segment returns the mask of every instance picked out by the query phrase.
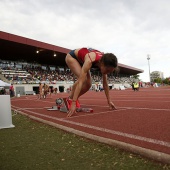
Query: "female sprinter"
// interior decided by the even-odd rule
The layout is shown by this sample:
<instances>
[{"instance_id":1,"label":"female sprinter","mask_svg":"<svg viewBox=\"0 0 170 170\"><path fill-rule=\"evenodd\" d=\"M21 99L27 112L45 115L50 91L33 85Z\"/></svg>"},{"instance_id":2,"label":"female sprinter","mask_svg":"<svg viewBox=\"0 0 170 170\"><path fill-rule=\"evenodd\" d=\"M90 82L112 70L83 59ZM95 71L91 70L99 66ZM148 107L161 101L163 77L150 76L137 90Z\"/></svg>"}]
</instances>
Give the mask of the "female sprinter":
<instances>
[{"instance_id":1,"label":"female sprinter","mask_svg":"<svg viewBox=\"0 0 170 170\"><path fill-rule=\"evenodd\" d=\"M92 84L90 69L93 67L98 67L100 70L102 74L103 80L103 86L108 103L109 107L112 109L116 109L115 105L112 102L109 95L109 89L107 81L107 74L113 72L117 66L118 60L117 62L117 58L114 54L110 53L105 54L99 51L93 49L83 48L79 48L81 49L76 49L69 52L66 57L66 62L71 71L77 76L77 80L73 86L72 89L71 93L68 99L67 100L68 107L69 109L67 117L71 117L75 112L76 114L76 108L80 107L79 101L78 103L78 98L89 90Z\"/></svg>"}]
</instances>

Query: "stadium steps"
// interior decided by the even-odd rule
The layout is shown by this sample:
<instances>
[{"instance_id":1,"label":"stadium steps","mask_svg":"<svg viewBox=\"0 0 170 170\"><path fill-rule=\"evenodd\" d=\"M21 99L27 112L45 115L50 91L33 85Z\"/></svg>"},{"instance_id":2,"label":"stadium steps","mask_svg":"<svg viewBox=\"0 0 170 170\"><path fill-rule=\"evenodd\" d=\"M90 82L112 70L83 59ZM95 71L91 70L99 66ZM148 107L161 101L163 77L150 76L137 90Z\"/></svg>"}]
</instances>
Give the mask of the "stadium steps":
<instances>
[{"instance_id":1,"label":"stadium steps","mask_svg":"<svg viewBox=\"0 0 170 170\"><path fill-rule=\"evenodd\" d=\"M9 80L6 79L3 74L0 73L0 80L1 80L5 82L10 83Z\"/></svg>"}]
</instances>

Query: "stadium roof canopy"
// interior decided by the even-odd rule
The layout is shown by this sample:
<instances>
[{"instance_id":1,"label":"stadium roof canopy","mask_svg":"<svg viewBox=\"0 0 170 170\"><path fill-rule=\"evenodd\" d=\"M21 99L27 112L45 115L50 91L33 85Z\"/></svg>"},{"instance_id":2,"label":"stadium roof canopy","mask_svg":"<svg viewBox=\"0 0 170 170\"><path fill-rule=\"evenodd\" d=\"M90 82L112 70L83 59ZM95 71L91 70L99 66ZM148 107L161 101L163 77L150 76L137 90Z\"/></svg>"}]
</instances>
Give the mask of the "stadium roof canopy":
<instances>
[{"instance_id":1,"label":"stadium roof canopy","mask_svg":"<svg viewBox=\"0 0 170 170\"><path fill-rule=\"evenodd\" d=\"M66 54L71 50L69 49L53 45L35 40L27 38L12 34L0 31L0 58L1 60L20 61L26 61L26 62L42 64L49 65L62 66L66 66L65 60ZM143 70L132 67L122 64L119 63L120 73L119 71L120 74L133 75L138 74L143 72ZM56 54L56 56L53 55Z\"/></svg>"}]
</instances>

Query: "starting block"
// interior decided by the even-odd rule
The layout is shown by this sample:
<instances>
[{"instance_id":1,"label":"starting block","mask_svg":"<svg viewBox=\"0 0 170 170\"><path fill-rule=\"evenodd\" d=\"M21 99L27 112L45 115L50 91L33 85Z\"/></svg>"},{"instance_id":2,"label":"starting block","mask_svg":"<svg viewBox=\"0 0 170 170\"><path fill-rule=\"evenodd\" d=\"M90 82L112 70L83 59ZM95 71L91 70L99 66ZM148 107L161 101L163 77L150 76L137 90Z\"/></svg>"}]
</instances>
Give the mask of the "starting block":
<instances>
[{"instance_id":1,"label":"starting block","mask_svg":"<svg viewBox=\"0 0 170 170\"><path fill-rule=\"evenodd\" d=\"M57 106L51 106L53 107L46 110L50 111L54 111L59 110Z\"/></svg>"},{"instance_id":2,"label":"starting block","mask_svg":"<svg viewBox=\"0 0 170 170\"><path fill-rule=\"evenodd\" d=\"M67 98L59 98L57 99L56 100L56 106L51 107L53 108L48 109L46 109L50 111L54 111L58 110L58 111L67 113L69 110L67 102ZM92 108L77 108L76 111L79 112L91 112L92 114L93 110Z\"/></svg>"},{"instance_id":3,"label":"starting block","mask_svg":"<svg viewBox=\"0 0 170 170\"><path fill-rule=\"evenodd\" d=\"M61 106L60 109L61 112L66 112L66 114L69 110L66 98L63 98L63 101Z\"/></svg>"},{"instance_id":4,"label":"starting block","mask_svg":"<svg viewBox=\"0 0 170 170\"><path fill-rule=\"evenodd\" d=\"M46 110L51 111L57 111L66 112L67 113L69 109L68 110L68 106L67 103L66 98L59 98L57 99L56 100L56 106L51 106L53 107Z\"/></svg>"}]
</instances>

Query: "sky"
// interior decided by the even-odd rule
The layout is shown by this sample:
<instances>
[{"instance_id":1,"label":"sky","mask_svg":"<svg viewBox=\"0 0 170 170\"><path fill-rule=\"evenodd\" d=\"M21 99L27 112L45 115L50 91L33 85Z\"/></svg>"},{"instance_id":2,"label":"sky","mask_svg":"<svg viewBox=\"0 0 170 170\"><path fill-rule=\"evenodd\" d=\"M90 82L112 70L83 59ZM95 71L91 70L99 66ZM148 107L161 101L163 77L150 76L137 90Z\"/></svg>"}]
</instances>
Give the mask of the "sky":
<instances>
[{"instance_id":1,"label":"sky","mask_svg":"<svg viewBox=\"0 0 170 170\"><path fill-rule=\"evenodd\" d=\"M99 50L105 53L113 53L118 57L118 62L130 66L143 70L145 73L141 73L139 78L144 81L149 81L149 66L150 64L150 72L155 71L160 71L164 73L164 77L170 77L170 18L169 20L170 12L170 0L26 0L28 1L20 0L0 0L0 31L2 31L18 35L66 48L73 49L84 47L91 47ZM147 58L148 54L150 58L149 64Z\"/></svg>"}]
</instances>

